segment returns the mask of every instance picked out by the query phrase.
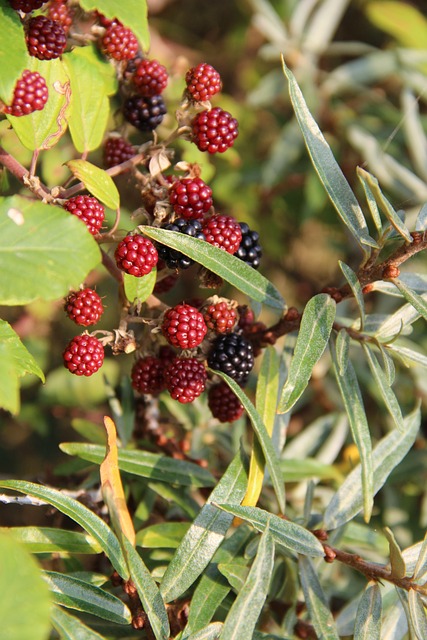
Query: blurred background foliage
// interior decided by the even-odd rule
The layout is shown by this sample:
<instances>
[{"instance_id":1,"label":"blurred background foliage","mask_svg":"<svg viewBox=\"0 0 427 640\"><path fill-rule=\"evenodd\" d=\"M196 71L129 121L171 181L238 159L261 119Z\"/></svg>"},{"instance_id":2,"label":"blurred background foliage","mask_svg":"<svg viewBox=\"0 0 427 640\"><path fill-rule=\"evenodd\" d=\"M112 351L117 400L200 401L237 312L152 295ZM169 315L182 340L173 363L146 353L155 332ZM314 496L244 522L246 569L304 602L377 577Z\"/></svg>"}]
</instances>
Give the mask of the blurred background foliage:
<instances>
[{"instance_id":1,"label":"blurred background foliage","mask_svg":"<svg viewBox=\"0 0 427 640\"><path fill-rule=\"evenodd\" d=\"M221 157L206 157L185 141L177 144L177 158L201 163L203 179L212 186L217 211L233 215L260 232L264 253L261 271L278 286L288 304L302 309L312 295L329 285L338 286L344 281L338 267L339 258L357 270L359 251L338 218L313 170L290 104L280 56L294 72L310 108L353 189L363 198L356 174L358 164L376 175L385 193L396 209L406 209L409 226L427 197L427 23L424 0L410 2L383 0L238 0L234 2L202 2L194 0L148 0L152 43L150 54L170 70L171 80L165 94L170 113L158 131L161 139L174 127L174 114L183 91L185 70L203 60L213 65L223 77L223 94L212 102L230 111L239 120L240 134L234 147ZM75 437L69 426L77 428L81 419L100 424L102 415L118 406L114 391L132 364L130 357L109 358L102 372L84 380L69 375L60 362L63 347L76 330L62 312L62 301L1 310L3 317L11 322L48 376L45 387L30 377L24 379L21 414L13 418L0 413L0 468L5 475L36 477L42 472L52 473L58 460L65 461L57 443ZM301 457L329 450L323 460L337 463L338 471L344 473L356 462L346 429L337 429L334 412L341 405L322 365L314 370L311 388L297 407L289 426L289 456ZM402 543L409 544L420 537L420 530L427 522L425 449L421 446L405 460L412 477L400 467L385 494L389 525L401 526ZM243 419L231 428L213 422L202 398L188 410L173 404L172 411L188 433L192 432L191 455L208 460L216 468L228 460L246 429ZM68 134L40 160L42 176L49 186L63 182L69 176L62 163L76 155ZM86 283L95 286L108 305L99 329L117 327L118 311L110 301L117 299L115 284L100 267ZM415 396L426 398L425 369L412 368L413 378L405 377L396 392L406 412L413 406ZM0 129L2 144L27 166L31 158L2 121ZM379 411L372 382L366 381L366 406L374 438ZM393 298L374 293L366 298L367 309L386 314L393 309ZM191 290L197 296L191 269L166 301L178 301ZM125 380L118 389L126 419L131 422L133 407L128 403L129 387ZM393 487L403 481L408 509L404 512L395 503ZM419 322L414 326L415 342L427 348L424 325ZM118 98L112 109L111 129L120 127ZM130 200L122 227L134 228L129 213L139 204ZM423 271L424 256L420 256L404 267ZM3 189L9 193L20 186L3 176ZM89 160L102 166L102 149L90 154ZM298 504L298 482L293 493L294 506ZM119 180L119 187L126 192L126 179ZM331 438L334 442L335 458L331 458Z\"/></svg>"}]
</instances>

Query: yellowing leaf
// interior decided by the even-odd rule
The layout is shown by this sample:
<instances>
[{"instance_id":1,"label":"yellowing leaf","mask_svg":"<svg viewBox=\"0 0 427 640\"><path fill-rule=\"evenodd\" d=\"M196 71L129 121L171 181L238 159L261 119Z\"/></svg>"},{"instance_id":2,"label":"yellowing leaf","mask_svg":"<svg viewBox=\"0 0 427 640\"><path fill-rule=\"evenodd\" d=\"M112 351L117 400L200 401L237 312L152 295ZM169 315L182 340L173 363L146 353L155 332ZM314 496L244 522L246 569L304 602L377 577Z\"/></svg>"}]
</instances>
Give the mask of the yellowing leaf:
<instances>
[{"instance_id":1,"label":"yellowing leaf","mask_svg":"<svg viewBox=\"0 0 427 640\"><path fill-rule=\"evenodd\" d=\"M134 547L135 545L135 533L132 521L127 506L125 498L118 465L118 458L116 428L112 419L106 416L104 419L104 423L107 433L107 443L106 456L100 466L101 487L104 500L107 506L114 529L120 540L124 535Z\"/></svg>"}]
</instances>

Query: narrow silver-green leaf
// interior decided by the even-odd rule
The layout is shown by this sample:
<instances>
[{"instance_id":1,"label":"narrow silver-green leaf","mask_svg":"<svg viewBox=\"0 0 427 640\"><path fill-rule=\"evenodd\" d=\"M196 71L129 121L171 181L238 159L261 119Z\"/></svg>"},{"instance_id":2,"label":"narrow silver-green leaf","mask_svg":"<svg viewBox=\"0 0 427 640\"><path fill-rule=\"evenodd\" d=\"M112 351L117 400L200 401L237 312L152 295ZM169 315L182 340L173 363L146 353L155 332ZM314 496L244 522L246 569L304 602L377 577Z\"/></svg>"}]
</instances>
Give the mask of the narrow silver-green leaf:
<instances>
[{"instance_id":1,"label":"narrow silver-green leaf","mask_svg":"<svg viewBox=\"0 0 427 640\"><path fill-rule=\"evenodd\" d=\"M382 230L382 224L378 206L375 199L367 179L368 173L362 167L357 167L356 171L359 179L362 184L367 202L376 228L378 233L381 234Z\"/></svg>"},{"instance_id":2,"label":"narrow silver-green leaf","mask_svg":"<svg viewBox=\"0 0 427 640\"><path fill-rule=\"evenodd\" d=\"M257 507L247 507L217 502L218 507L225 511L246 521L259 531L264 531L268 520L270 524L270 532L276 543L297 554L301 554L316 557L324 557L324 551L323 547L319 540L309 531L300 525L281 518L264 510Z\"/></svg>"},{"instance_id":3,"label":"narrow silver-green leaf","mask_svg":"<svg viewBox=\"0 0 427 640\"><path fill-rule=\"evenodd\" d=\"M379 491L394 468L398 465L408 452L417 437L421 419L419 405L409 415L404 418L404 431L393 430L380 440L372 452L373 476L373 491L374 495ZM362 495L362 482L361 465L359 464L353 469L339 489L332 498L324 514L324 528L329 529L336 529L350 520L359 513L363 506Z\"/></svg>"},{"instance_id":4,"label":"narrow silver-green leaf","mask_svg":"<svg viewBox=\"0 0 427 640\"><path fill-rule=\"evenodd\" d=\"M209 563L222 541L233 519L231 515L224 513L210 503L224 501L239 504L245 494L247 483L247 473L239 452L235 457L219 482L209 497L206 503L186 534L168 566L159 589L167 603L181 595L199 576Z\"/></svg>"},{"instance_id":5,"label":"narrow silver-green leaf","mask_svg":"<svg viewBox=\"0 0 427 640\"><path fill-rule=\"evenodd\" d=\"M337 362L339 370L340 375L344 377L347 366L349 359L350 336L346 329L342 328L338 332L336 340L336 350Z\"/></svg>"},{"instance_id":6,"label":"narrow silver-green leaf","mask_svg":"<svg viewBox=\"0 0 427 640\"><path fill-rule=\"evenodd\" d=\"M388 385L390 386L394 383L395 377L395 367L393 359L385 348L381 343L376 343L379 349L381 354L383 365L383 369Z\"/></svg>"},{"instance_id":7,"label":"narrow silver-green leaf","mask_svg":"<svg viewBox=\"0 0 427 640\"><path fill-rule=\"evenodd\" d=\"M377 387L392 418L397 428L403 431L403 417L401 412L400 405L394 393L389 384L389 381L372 350L368 344L362 342L362 346L372 374L377 384Z\"/></svg>"},{"instance_id":8,"label":"narrow silver-green leaf","mask_svg":"<svg viewBox=\"0 0 427 640\"><path fill-rule=\"evenodd\" d=\"M239 593L245 582L249 572L249 568L247 565L247 561L243 558L238 558L235 562L225 563L218 563L218 569L222 575L226 578L228 582L236 593Z\"/></svg>"},{"instance_id":9,"label":"narrow silver-green leaf","mask_svg":"<svg viewBox=\"0 0 427 640\"><path fill-rule=\"evenodd\" d=\"M384 527L384 532L389 544L390 559L391 571L391 575L395 578L399 579L404 577L406 574L406 564L399 546L392 531L388 527Z\"/></svg>"},{"instance_id":10,"label":"narrow silver-green leaf","mask_svg":"<svg viewBox=\"0 0 427 640\"><path fill-rule=\"evenodd\" d=\"M243 638L251 638L266 599L273 570L274 556L274 542L269 530L269 524L267 520L266 526L261 538L256 556L246 580L231 608L224 622L224 626L220 635L221 640L239 640Z\"/></svg>"},{"instance_id":11,"label":"narrow silver-green leaf","mask_svg":"<svg viewBox=\"0 0 427 640\"><path fill-rule=\"evenodd\" d=\"M273 425L277 409L280 358L274 347L269 346L265 349L257 382L256 391L256 404L257 410L265 425Z\"/></svg>"},{"instance_id":12,"label":"narrow silver-green leaf","mask_svg":"<svg viewBox=\"0 0 427 640\"><path fill-rule=\"evenodd\" d=\"M150 238L179 251L219 276L252 299L256 301L281 311L285 310L285 304L281 295L271 282L250 266L238 258L202 240L197 239L178 232L147 226L140 226L139 230Z\"/></svg>"},{"instance_id":13,"label":"narrow silver-green leaf","mask_svg":"<svg viewBox=\"0 0 427 640\"><path fill-rule=\"evenodd\" d=\"M291 409L303 393L308 384L314 367L326 348L330 335L336 312L336 303L328 294L319 294L310 299L304 310L294 352L289 368L288 377L283 389L279 405L279 413L285 413Z\"/></svg>"},{"instance_id":14,"label":"narrow silver-green leaf","mask_svg":"<svg viewBox=\"0 0 427 640\"><path fill-rule=\"evenodd\" d=\"M289 89L292 104L314 167L340 217L360 244L366 246L377 248L377 243L369 234L365 218L358 202L346 179L334 157L330 148L309 110L299 87L293 74L283 62L283 69L289 83Z\"/></svg>"},{"instance_id":15,"label":"narrow silver-green leaf","mask_svg":"<svg viewBox=\"0 0 427 640\"><path fill-rule=\"evenodd\" d=\"M231 536L224 541L216 552L211 562L207 567L200 579L194 592L191 601L187 625L183 631L182 640L186 640L191 634L200 630L210 622L217 609L230 590L230 586L218 569L218 564L224 562L229 562L233 561L243 549L247 543L251 535L251 531L249 527L241 524Z\"/></svg>"},{"instance_id":16,"label":"narrow silver-green leaf","mask_svg":"<svg viewBox=\"0 0 427 640\"><path fill-rule=\"evenodd\" d=\"M362 332L364 327L365 321L365 312L364 299L361 286L356 274L348 265L341 261L339 261L340 268L350 287L356 302L359 308L360 316L360 329Z\"/></svg>"},{"instance_id":17,"label":"narrow silver-green leaf","mask_svg":"<svg viewBox=\"0 0 427 640\"><path fill-rule=\"evenodd\" d=\"M381 629L382 601L380 588L376 581L370 581L366 587L358 606L355 623L354 636L354 640L381 640Z\"/></svg>"},{"instance_id":18,"label":"narrow silver-green leaf","mask_svg":"<svg viewBox=\"0 0 427 640\"><path fill-rule=\"evenodd\" d=\"M83 183L88 191L95 197L108 207L115 210L120 206L120 197L119 192L113 180L106 171L85 160L79 159L67 161L66 164L75 177Z\"/></svg>"},{"instance_id":19,"label":"narrow silver-green leaf","mask_svg":"<svg viewBox=\"0 0 427 640\"><path fill-rule=\"evenodd\" d=\"M339 367L337 360L334 339L330 340L330 348L333 364L334 372L348 418L353 438L359 452L362 468L362 487L364 514L365 521L369 521L371 514L373 502L373 483L372 450L369 427L364 407L361 393L355 371L351 362L349 360L344 377L340 374Z\"/></svg>"},{"instance_id":20,"label":"narrow silver-green leaf","mask_svg":"<svg viewBox=\"0 0 427 640\"><path fill-rule=\"evenodd\" d=\"M383 213L397 232L409 243L413 243L413 239L406 225L403 223L394 209L382 192L377 179L371 174L365 171L365 176L375 200Z\"/></svg>"},{"instance_id":21,"label":"narrow silver-green leaf","mask_svg":"<svg viewBox=\"0 0 427 640\"><path fill-rule=\"evenodd\" d=\"M126 563L119 542L117 538L109 526L98 516L89 509L76 500L65 495L58 490L24 481L16 480L0 480L0 487L9 489L35 497L45 501L53 506L76 522L96 540L100 545L116 570L124 579L128 579L129 575Z\"/></svg>"},{"instance_id":22,"label":"narrow silver-green leaf","mask_svg":"<svg viewBox=\"0 0 427 640\"><path fill-rule=\"evenodd\" d=\"M323 640L339 640L339 638L335 623L317 574L312 561L307 557L301 556L299 559L299 572L306 605L308 610L309 615L317 636Z\"/></svg>"},{"instance_id":23,"label":"narrow silver-green leaf","mask_svg":"<svg viewBox=\"0 0 427 640\"><path fill-rule=\"evenodd\" d=\"M126 450L118 450L119 470L138 476L173 484L198 487L214 486L215 480L209 471L194 463L172 459L168 457L144 451ZM83 443L61 443L60 448L66 454L79 457L94 463L101 464L105 456L105 447L99 445Z\"/></svg>"},{"instance_id":24,"label":"narrow silver-green leaf","mask_svg":"<svg viewBox=\"0 0 427 640\"><path fill-rule=\"evenodd\" d=\"M186 533L191 523L183 522L165 522L151 525L137 532L136 537L136 546L147 548L177 548Z\"/></svg>"},{"instance_id":25,"label":"narrow silver-green leaf","mask_svg":"<svg viewBox=\"0 0 427 640\"><path fill-rule=\"evenodd\" d=\"M425 640L427 637L427 618L424 604L419 593L413 589L410 589L408 593L408 601L410 617L417 639L418 640Z\"/></svg>"},{"instance_id":26,"label":"narrow silver-green leaf","mask_svg":"<svg viewBox=\"0 0 427 640\"><path fill-rule=\"evenodd\" d=\"M123 537L124 551L127 560L131 578L136 588L144 610L148 617L150 623L151 629L155 636L156 640L168 640L170 636L170 631L168 617L164 602L156 583L148 570L139 554L126 537Z\"/></svg>"},{"instance_id":27,"label":"narrow silver-green leaf","mask_svg":"<svg viewBox=\"0 0 427 640\"><path fill-rule=\"evenodd\" d=\"M271 439L264 424L255 408L241 388L233 379L219 371L215 371L215 374L222 378L229 385L244 407L249 417L259 443L261 447L276 495L281 512L284 513L285 509L285 495L284 484L280 469L280 464Z\"/></svg>"},{"instance_id":28,"label":"narrow silver-green leaf","mask_svg":"<svg viewBox=\"0 0 427 640\"><path fill-rule=\"evenodd\" d=\"M87 534L68 530L45 527L27 526L25 527L0 527L0 532L5 531L15 539L24 544L31 553L57 553L96 554L101 552L102 548L96 540Z\"/></svg>"},{"instance_id":29,"label":"narrow silver-green leaf","mask_svg":"<svg viewBox=\"0 0 427 640\"><path fill-rule=\"evenodd\" d=\"M152 292L156 283L157 269L154 267L149 273L141 277L136 277L126 273L123 274L123 279L124 289L126 297L131 303L136 302L141 303L145 302Z\"/></svg>"},{"instance_id":30,"label":"narrow silver-green leaf","mask_svg":"<svg viewBox=\"0 0 427 640\"><path fill-rule=\"evenodd\" d=\"M54 627L62 640L105 640L105 638L94 631L84 624L76 617L68 613L59 607L55 606L52 610L51 615L51 620Z\"/></svg>"},{"instance_id":31,"label":"narrow silver-green leaf","mask_svg":"<svg viewBox=\"0 0 427 640\"><path fill-rule=\"evenodd\" d=\"M420 210L418 215L417 217L415 229L416 231L420 231L422 232L427 230L427 203L425 203Z\"/></svg>"},{"instance_id":32,"label":"narrow silver-green leaf","mask_svg":"<svg viewBox=\"0 0 427 640\"><path fill-rule=\"evenodd\" d=\"M223 627L223 623L219 622L215 622L208 625L204 628L195 633L188 636L188 640L219 640L221 632Z\"/></svg>"},{"instance_id":33,"label":"narrow silver-green leaf","mask_svg":"<svg viewBox=\"0 0 427 640\"><path fill-rule=\"evenodd\" d=\"M421 546L416 564L413 575L413 579L417 584L421 584L426 581L427 577L427 532Z\"/></svg>"},{"instance_id":34,"label":"narrow silver-green leaf","mask_svg":"<svg viewBox=\"0 0 427 640\"><path fill-rule=\"evenodd\" d=\"M407 285L397 278L394 278L392 281L406 299L418 312L426 321L427 319L427 302L425 298L410 289Z\"/></svg>"},{"instance_id":35,"label":"narrow silver-green leaf","mask_svg":"<svg viewBox=\"0 0 427 640\"><path fill-rule=\"evenodd\" d=\"M98 587L87 583L82 580L61 573L50 571L45 571L43 576L49 587L52 597L54 603L99 617L106 620L122 625L130 625L132 616L127 606L120 599Z\"/></svg>"}]
</instances>

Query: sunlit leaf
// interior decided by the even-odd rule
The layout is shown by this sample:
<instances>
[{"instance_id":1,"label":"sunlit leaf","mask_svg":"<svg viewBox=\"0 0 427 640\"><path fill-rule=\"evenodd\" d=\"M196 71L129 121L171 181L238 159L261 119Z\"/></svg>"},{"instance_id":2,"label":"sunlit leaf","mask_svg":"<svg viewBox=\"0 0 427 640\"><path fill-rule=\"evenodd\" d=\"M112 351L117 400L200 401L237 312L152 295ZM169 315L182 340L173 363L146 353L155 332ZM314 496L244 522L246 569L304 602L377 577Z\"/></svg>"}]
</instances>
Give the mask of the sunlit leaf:
<instances>
[{"instance_id":1,"label":"sunlit leaf","mask_svg":"<svg viewBox=\"0 0 427 640\"><path fill-rule=\"evenodd\" d=\"M365 312L364 299L361 286L357 276L351 268L343 262L339 260L339 265L341 270L349 285L353 294L355 300L358 306L360 315L360 329L362 332L364 327L365 321Z\"/></svg>"},{"instance_id":2,"label":"sunlit leaf","mask_svg":"<svg viewBox=\"0 0 427 640\"><path fill-rule=\"evenodd\" d=\"M406 565L400 548L391 530L388 527L384 527L384 532L389 544L390 555L391 575L396 579L403 578L406 574Z\"/></svg>"},{"instance_id":3,"label":"sunlit leaf","mask_svg":"<svg viewBox=\"0 0 427 640\"><path fill-rule=\"evenodd\" d=\"M408 301L425 320L427 320L427 303L426 299L418 294L412 290L403 282L397 278L394 278L392 281L402 294Z\"/></svg>"},{"instance_id":4,"label":"sunlit leaf","mask_svg":"<svg viewBox=\"0 0 427 640\"><path fill-rule=\"evenodd\" d=\"M410 616L411 621L418 640L424 640L427 636L427 619L425 605L419 593L413 589L409 589L408 594L408 600Z\"/></svg>"},{"instance_id":5,"label":"sunlit leaf","mask_svg":"<svg viewBox=\"0 0 427 640\"><path fill-rule=\"evenodd\" d=\"M318 637L324 640L339 640L339 638L331 611L326 599L313 563L309 557L300 556L299 561L299 569L302 587L309 616Z\"/></svg>"},{"instance_id":6,"label":"sunlit leaf","mask_svg":"<svg viewBox=\"0 0 427 640\"><path fill-rule=\"evenodd\" d=\"M120 196L117 188L113 180L107 172L91 163L85 160L79 159L71 160L66 163L73 175L84 184L86 189L95 197L108 207L112 209L117 209L120 204Z\"/></svg>"},{"instance_id":7,"label":"sunlit leaf","mask_svg":"<svg viewBox=\"0 0 427 640\"><path fill-rule=\"evenodd\" d=\"M78 0L81 7L87 11L97 10L110 19L116 18L126 26L131 29L139 41L141 46L144 51L148 51L150 43L147 16L147 0L126 0L126 2L118 2L118 0Z\"/></svg>"},{"instance_id":8,"label":"sunlit leaf","mask_svg":"<svg viewBox=\"0 0 427 640\"><path fill-rule=\"evenodd\" d=\"M16 80L18 80L28 63L28 52L25 40L23 26L18 13L11 6L9 0L0 0L0 18L2 30L2 34L0 40L0 69L7 69L7 72L0 73L0 98L7 104L11 103Z\"/></svg>"},{"instance_id":9,"label":"sunlit leaf","mask_svg":"<svg viewBox=\"0 0 427 640\"><path fill-rule=\"evenodd\" d=\"M382 369L375 355L369 345L365 343L361 343L365 354L372 374L377 385L377 388L381 395L388 410L390 415L395 423L397 428L401 430L403 429L403 419L399 403L395 395L390 386L388 378Z\"/></svg>"},{"instance_id":10,"label":"sunlit leaf","mask_svg":"<svg viewBox=\"0 0 427 640\"><path fill-rule=\"evenodd\" d=\"M105 638L94 631L84 624L75 616L68 613L59 607L54 607L51 616L52 623L54 627L60 635L61 639L68 640L105 640Z\"/></svg>"},{"instance_id":11,"label":"sunlit leaf","mask_svg":"<svg viewBox=\"0 0 427 640\"><path fill-rule=\"evenodd\" d=\"M136 537L136 545L147 548L177 548L188 529L191 523L183 522L163 522L165 523L153 524L137 532Z\"/></svg>"},{"instance_id":12,"label":"sunlit leaf","mask_svg":"<svg viewBox=\"0 0 427 640\"><path fill-rule=\"evenodd\" d=\"M382 230L382 223L377 203L375 199L368 181L368 172L361 167L357 167L356 171L359 179L362 184L367 202L371 213L371 215L378 233L381 234Z\"/></svg>"},{"instance_id":13,"label":"sunlit leaf","mask_svg":"<svg viewBox=\"0 0 427 640\"><path fill-rule=\"evenodd\" d=\"M5 531L16 540L24 544L27 549L32 553L58 553L68 554L72 553L81 554L96 554L101 552L102 548L96 540L87 534L58 528L27 526L21 527L8 527L0 528L0 532Z\"/></svg>"},{"instance_id":14,"label":"sunlit leaf","mask_svg":"<svg viewBox=\"0 0 427 640\"><path fill-rule=\"evenodd\" d=\"M381 591L377 582L371 580L366 587L358 606L356 617L354 632L354 640L381 640L381 627L382 605Z\"/></svg>"},{"instance_id":15,"label":"sunlit leaf","mask_svg":"<svg viewBox=\"0 0 427 640\"><path fill-rule=\"evenodd\" d=\"M132 303L136 302L141 303L145 302L146 300L152 292L156 283L157 269L154 267L147 275L140 277L136 277L126 273L123 274L123 281L126 298Z\"/></svg>"}]
</instances>

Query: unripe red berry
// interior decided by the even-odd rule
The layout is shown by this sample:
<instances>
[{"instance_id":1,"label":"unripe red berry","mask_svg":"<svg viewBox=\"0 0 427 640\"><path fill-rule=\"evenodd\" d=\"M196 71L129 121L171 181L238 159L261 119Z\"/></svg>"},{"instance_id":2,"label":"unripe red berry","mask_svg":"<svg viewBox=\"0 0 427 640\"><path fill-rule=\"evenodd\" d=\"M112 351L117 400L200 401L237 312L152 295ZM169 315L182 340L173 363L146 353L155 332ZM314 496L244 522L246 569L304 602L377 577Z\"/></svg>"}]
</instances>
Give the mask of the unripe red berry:
<instances>
[{"instance_id":1,"label":"unripe red berry","mask_svg":"<svg viewBox=\"0 0 427 640\"><path fill-rule=\"evenodd\" d=\"M162 332L166 339L171 345L184 349L191 349L197 347L203 340L207 332L207 328L202 314L195 308L187 304L179 304L174 307L169 309L165 312L162 324Z\"/></svg>"},{"instance_id":2,"label":"unripe red berry","mask_svg":"<svg viewBox=\"0 0 427 640\"><path fill-rule=\"evenodd\" d=\"M89 231L93 235L97 235L102 226L105 216L105 209L101 203L94 197L85 195L81 195L70 198L64 203L63 207L72 214L76 216L85 223Z\"/></svg>"},{"instance_id":3,"label":"unripe red berry","mask_svg":"<svg viewBox=\"0 0 427 640\"><path fill-rule=\"evenodd\" d=\"M88 326L96 324L100 319L104 311L104 309L101 298L93 289L87 288L71 293L66 299L64 308L69 318L79 325L84 326Z\"/></svg>"},{"instance_id":4,"label":"unripe red berry","mask_svg":"<svg viewBox=\"0 0 427 640\"><path fill-rule=\"evenodd\" d=\"M138 64L132 77L133 82L141 96L153 96L161 94L167 86L168 80L168 73L165 67L156 60L143 59Z\"/></svg>"},{"instance_id":5,"label":"unripe red berry","mask_svg":"<svg viewBox=\"0 0 427 640\"><path fill-rule=\"evenodd\" d=\"M203 224L203 232L207 242L226 251L231 254L234 254L239 248L242 238L242 232L239 224L233 217L216 214L205 220Z\"/></svg>"},{"instance_id":6,"label":"unripe red berry","mask_svg":"<svg viewBox=\"0 0 427 640\"><path fill-rule=\"evenodd\" d=\"M133 276L140 277L148 274L157 265L158 259L158 255L157 250L151 240L139 234L128 234L118 245L115 252L115 258L118 268Z\"/></svg>"},{"instance_id":7,"label":"unripe red berry","mask_svg":"<svg viewBox=\"0 0 427 640\"><path fill-rule=\"evenodd\" d=\"M214 95L220 91L222 86L220 74L210 65L206 63L202 63L188 70L185 79L187 86L187 91L193 101L207 101Z\"/></svg>"},{"instance_id":8,"label":"unripe red berry","mask_svg":"<svg viewBox=\"0 0 427 640\"><path fill-rule=\"evenodd\" d=\"M232 422L240 418L244 411L244 408L239 399L224 380L221 382L211 387L208 392L208 404L213 416L221 422Z\"/></svg>"},{"instance_id":9,"label":"unripe red berry","mask_svg":"<svg viewBox=\"0 0 427 640\"><path fill-rule=\"evenodd\" d=\"M212 109L203 111L196 115L191 124L192 130L192 140L201 151L208 151L208 153L222 153L232 146L238 135L238 122L231 114L218 107Z\"/></svg>"},{"instance_id":10,"label":"unripe red berry","mask_svg":"<svg viewBox=\"0 0 427 640\"><path fill-rule=\"evenodd\" d=\"M135 36L131 30L125 27L119 21L113 21L107 28L105 33L101 39L101 45L105 54L109 57L119 61L125 60L129 60L135 57L138 51L138 42Z\"/></svg>"},{"instance_id":11,"label":"unripe red berry","mask_svg":"<svg viewBox=\"0 0 427 640\"><path fill-rule=\"evenodd\" d=\"M109 136L104 144L104 148L103 153L105 166L108 168L115 166L131 158L135 155L135 150L132 144L124 138L120 136Z\"/></svg>"},{"instance_id":12,"label":"unripe red berry","mask_svg":"<svg viewBox=\"0 0 427 640\"><path fill-rule=\"evenodd\" d=\"M45 4L46 0L9 0L10 4L12 8L18 11L22 11L24 13L29 13L38 9L44 4Z\"/></svg>"},{"instance_id":13,"label":"unripe red berry","mask_svg":"<svg viewBox=\"0 0 427 640\"><path fill-rule=\"evenodd\" d=\"M221 301L210 305L204 309L203 316L206 324L208 328L220 334L229 333L233 330L237 320L237 314L234 308L229 306L226 301Z\"/></svg>"},{"instance_id":14,"label":"unripe red berry","mask_svg":"<svg viewBox=\"0 0 427 640\"><path fill-rule=\"evenodd\" d=\"M64 366L72 373L79 376L90 376L97 372L103 364L104 356L104 350L102 344L96 337L84 334L73 338L67 346L63 353Z\"/></svg>"},{"instance_id":15,"label":"unripe red berry","mask_svg":"<svg viewBox=\"0 0 427 640\"><path fill-rule=\"evenodd\" d=\"M25 69L21 76L15 84L14 93L11 105L5 108L5 113L18 117L30 114L37 110L42 110L48 99L48 90L46 82L42 76L37 72L32 72Z\"/></svg>"},{"instance_id":16,"label":"unripe red berry","mask_svg":"<svg viewBox=\"0 0 427 640\"><path fill-rule=\"evenodd\" d=\"M47 16L48 18L57 22L63 27L65 34L68 34L73 21L73 15L67 3L67 0L62 1L60 0L50 0Z\"/></svg>"},{"instance_id":17,"label":"unripe red berry","mask_svg":"<svg viewBox=\"0 0 427 640\"><path fill-rule=\"evenodd\" d=\"M180 217L190 220L195 220L201 218L211 207L213 203L212 196L212 190L202 179L198 178L183 178L172 183L169 194L169 200L176 214Z\"/></svg>"},{"instance_id":18,"label":"unripe red berry","mask_svg":"<svg viewBox=\"0 0 427 640\"><path fill-rule=\"evenodd\" d=\"M160 359L154 356L147 356L140 359L133 365L131 373L132 387L141 394L148 394L157 395L166 388L164 376L165 363Z\"/></svg>"},{"instance_id":19,"label":"unripe red berry","mask_svg":"<svg viewBox=\"0 0 427 640\"><path fill-rule=\"evenodd\" d=\"M168 390L173 399L177 400L181 403L191 403L204 391L206 382L207 374L204 364L193 358L177 358L165 369L165 379Z\"/></svg>"},{"instance_id":20,"label":"unripe red berry","mask_svg":"<svg viewBox=\"0 0 427 640\"><path fill-rule=\"evenodd\" d=\"M27 24L26 33L27 48L31 56L35 57L41 60L50 60L58 58L64 52L67 42L66 35L64 29L60 23L45 16L40 15L30 19Z\"/></svg>"}]
</instances>

